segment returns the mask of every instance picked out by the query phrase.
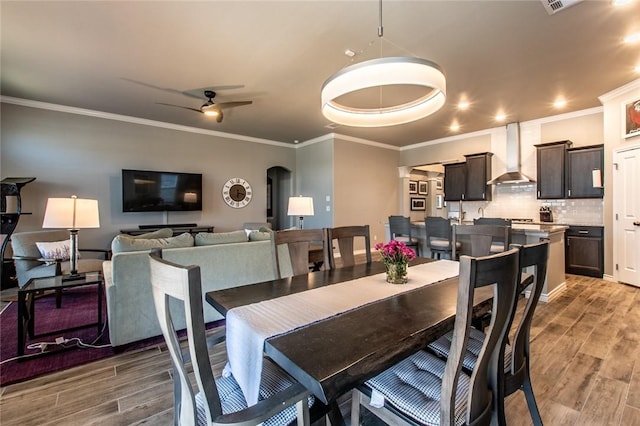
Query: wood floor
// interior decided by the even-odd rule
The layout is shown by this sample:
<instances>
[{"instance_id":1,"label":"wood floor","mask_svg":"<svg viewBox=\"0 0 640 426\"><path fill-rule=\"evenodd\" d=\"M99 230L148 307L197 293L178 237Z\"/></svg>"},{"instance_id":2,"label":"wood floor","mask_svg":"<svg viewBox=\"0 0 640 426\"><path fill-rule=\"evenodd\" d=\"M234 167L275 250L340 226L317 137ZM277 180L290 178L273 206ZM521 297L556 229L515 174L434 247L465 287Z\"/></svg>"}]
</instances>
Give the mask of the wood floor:
<instances>
[{"instance_id":1,"label":"wood floor","mask_svg":"<svg viewBox=\"0 0 640 426\"><path fill-rule=\"evenodd\" d=\"M550 425L640 425L640 288L590 278L567 275L567 289L549 304L540 304L535 316L532 332L532 381L544 423ZM172 388L169 371L169 357L162 347L154 346L137 352L124 354L65 371L5 387L0 390L0 425L120 425L139 424L172 425ZM507 398L506 406L508 425L531 425L523 393L519 392ZM211 349L211 359L215 372L219 373L225 361L224 344ZM346 414L349 410L349 402L346 397L342 406Z\"/></svg>"}]
</instances>

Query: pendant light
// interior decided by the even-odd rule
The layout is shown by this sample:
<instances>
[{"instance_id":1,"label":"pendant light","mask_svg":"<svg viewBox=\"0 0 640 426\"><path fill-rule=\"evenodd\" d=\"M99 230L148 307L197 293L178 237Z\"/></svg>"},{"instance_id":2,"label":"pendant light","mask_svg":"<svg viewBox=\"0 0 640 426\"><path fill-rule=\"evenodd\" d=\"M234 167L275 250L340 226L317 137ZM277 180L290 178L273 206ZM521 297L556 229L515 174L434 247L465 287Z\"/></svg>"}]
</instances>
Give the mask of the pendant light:
<instances>
[{"instance_id":1,"label":"pendant light","mask_svg":"<svg viewBox=\"0 0 640 426\"><path fill-rule=\"evenodd\" d=\"M379 127L403 124L421 119L436 112L444 105L446 98L446 79L443 71L437 64L424 59L412 57L382 57L345 67L326 80L322 87L321 94L322 114L333 123L357 127ZM363 108L341 104L337 99L350 93L365 89L380 88L392 85L412 85L427 88L427 93L411 101L387 107ZM379 18L378 37L383 38L382 18L382 0L379 0Z\"/></svg>"}]
</instances>

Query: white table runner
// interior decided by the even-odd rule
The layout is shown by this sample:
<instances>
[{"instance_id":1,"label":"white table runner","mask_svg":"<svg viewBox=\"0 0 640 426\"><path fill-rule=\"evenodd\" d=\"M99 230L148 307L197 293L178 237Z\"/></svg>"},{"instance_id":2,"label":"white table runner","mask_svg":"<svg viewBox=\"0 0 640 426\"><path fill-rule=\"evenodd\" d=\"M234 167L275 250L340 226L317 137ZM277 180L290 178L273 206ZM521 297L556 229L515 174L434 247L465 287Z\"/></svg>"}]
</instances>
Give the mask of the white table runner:
<instances>
[{"instance_id":1,"label":"white table runner","mask_svg":"<svg viewBox=\"0 0 640 426\"><path fill-rule=\"evenodd\" d=\"M459 272L459 262L447 260L440 260L434 262L413 266L408 269L409 280L408 284L396 285L386 283L384 273L306 291L231 309L226 316L226 341L228 361L225 374L231 373L240 385L249 406L257 404L262 370L264 343L266 339L356 308L376 301L457 276Z\"/></svg>"}]
</instances>

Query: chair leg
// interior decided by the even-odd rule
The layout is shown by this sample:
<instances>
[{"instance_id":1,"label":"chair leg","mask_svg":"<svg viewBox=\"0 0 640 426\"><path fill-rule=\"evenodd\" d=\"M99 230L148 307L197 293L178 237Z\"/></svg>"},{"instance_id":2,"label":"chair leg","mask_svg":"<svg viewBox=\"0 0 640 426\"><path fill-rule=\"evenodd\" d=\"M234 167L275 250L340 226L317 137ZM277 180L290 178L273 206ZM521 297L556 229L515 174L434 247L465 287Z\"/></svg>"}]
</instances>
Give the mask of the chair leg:
<instances>
[{"instance_id":1,"label":"chair leg","mask_svg":"<svg viewBox=\"0 0 640 426\"><path fill-rule=\"evenodd\" d=\"M302 400L297 402L296 404L297 418L297 422L298 426L306 426L310 425L310 416L308 402L307 398L303 398Z\"/></svg>"},{"instance_id":2,"label":"chair leg","mask_svg":"<svg viewBox=\"0 0 640 426\"><path fill-rule=\"evenodd\" d=\"M352 394L351 420L351 426L360 426L360 415L361 393L358 391L353 389Z\"/></svg>"},{"instance_id":3,"label":"chair leg","mask_svg":"<svg viewBox=\"0 0 640 426\"><path fill-rule=\"evenodd\" d=\"M525 394L526 399L527 403L534 426L542 426L543 424L536 402L531 383L529 375L527 371L522 388Z\"/></svg>"}]
</instances>

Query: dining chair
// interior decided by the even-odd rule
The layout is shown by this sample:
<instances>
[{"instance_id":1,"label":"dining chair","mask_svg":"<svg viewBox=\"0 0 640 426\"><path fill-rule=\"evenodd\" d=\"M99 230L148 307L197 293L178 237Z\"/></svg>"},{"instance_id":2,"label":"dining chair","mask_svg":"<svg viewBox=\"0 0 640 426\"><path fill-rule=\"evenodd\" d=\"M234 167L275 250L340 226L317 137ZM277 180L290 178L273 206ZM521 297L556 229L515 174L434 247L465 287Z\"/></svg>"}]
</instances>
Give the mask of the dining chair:
<instances>
[{"instance_id":1,"label":"dining chair","mask_svg":"<svg viewBox=\"0 0 640 426\"><path fill-rule=\"evenodd\" d=\"M491 225L462 225L454 224L452 234L452 259L457 259L462 251L467 251L470 256L485 256L496 252L502 252L509 249L510 241L510 228L505 226ZM464 235L468 240L468 246L465 248L465 242L459 238ZM497 241L501 241L500 250L498 251ZM492 252L492 247L496 251Z\"/></svg>"},{"instance_id":2,"label":"dining chair","mask_svg":"<svg viewBox=\"0 0 640 426\"><path fill-rule=\"evenodd\" d=\"M530 331L532 319L542 291L546 277L549 246L548 242L539 243L521 246L519 254L521 272L526 268L533 267L535 276L529 297L517 327L513 341L513 345L508 345L506 339L501 355L504 359L504 397L508 396L521 389L524 393L534 425L543 425L533 391L530 374ZM463 367L468 373L472 372L476 364L479 352L486 335L480 330L470 328L469 342L464 356ZM428 346L429 349L446 360L450 351L453 334L449 332ZM500 424L507 424L504 415L504 398L498 401L498 411L501 419ZM516 300L508 324L510 329L515 317L517 305ZM516 298L522 292L517 290ZM525 290L521 286L518 290Z\"/></svg>"},{"instance_id":3,"label":"dining chair","mask_svg":"<svg viewBox=\"0 0 640 426\"><path fill-rule=\"evenodd\" d=\"M419 249L419 241L416 237L412 237L410 217L393 215L388 218L389 222L390 238L393 240L400 241L415 251L417 256L420 256Z\"/></svg>"},{"instance_id":4,"label":"dining chair","mask_svg":"<svg viewBox=\"0 0 640 426\"><path fill-rule=\"evenodd\" d=\"M275 269L278 277L283 278L297 275L308 274L310 270L310 250L322 250L322 263L329 266L326 229L296 229L274 232L272 236L272 242L274 257Z\"/></svg>"},{"instance_id":5,"label":"dining chair","mask_svg":"<svg viewBox=\"0 0 640 426\"><path fill-rule=\"evenodd\" d=\"M494 396L499 390L496 372L499 361L497 354L506 336L508 319L511 313L519 270L517 248L505 252L480 258L461 256L458 289L458 296L450 355L446 361L424 350L419 351L361 385L352 392L352 425L359 424L360 406L364 406L375 415L390 424L458 425L463 424L487 425L496 419L497 400ZM469 338L469 330L473 313L473 304L475 288L493 286L492 321L488 328L474 372L470 376L462 371L462 363Z\"/></svg>"},{"instance_id":6,"label":"dining chair","mask_svg":"<svg viewBox=\"0 0 640 426\"><path fill-rule=\"evenodd\" d=\"M372 263L370 240L370 232L369 225L361 226L347 226L331 228L327 228L328 256L330 269L336 268L336 254L333 245L334 240L337 240L342 266L351 266L355 264L355 260L354 243L356 238L362 238L364 243L366 263Z\"/></svg>"},{"instance_id":7,"label":"dining chair","mask_svg":"<svg viewBox=\"0 0 640 426\"><path fill-rule=\"evenodd\" d=\"M425 218L425 224L427 245L431 253L431 258L441 259L442 254L448 255L451 259L452 251L451 245L452 243L452 227L451 223L448 219L440 217L429 216ZM460 244L458 242L458 248L460 248Z\"/></svg>"},{"instance_id":8,"label":"dining chair","mask_svg":"<svg viewBox=\"0 0 640 426\"><path fill-rule=\"evenodd\" d=\"M241 390L233 376L214 378L209 358L203 313L200 266L183 266L163 260L161 250L155 249L149 255L152 290L156 312L170 355L173 369L174 393L174 425L250 425L262 423L266 425L288 425L297 419L299 425L310 423L309 408L315 401L308 391L269 360L264 358L262 382L260 390L260 402L248 408ZM188 351L183 353L177 333L173 325L175 301L183 305L187 326ZM209 344L224 341L224 332L209 339ZM189 363L194 374L189 374L190 368ZM194 395L194 387L199 392Z\"/></svg>"},{"instance_id":9,"label":"dining chair","mask_svg":"<svg viewBox=\"0 0 640 426\"><path fill-rule=\"evenodd\" d=\"M513 220L501 218L487 218L483 217L474 219L474 225L490 225L505 226L509 227L511 233L512 221ZM504 251L503 248L504 243L501 239L495 239L491 247L491 252L494 253ZM509 241L511 238L509 236Z\"/></svg>"}]
</instances>

